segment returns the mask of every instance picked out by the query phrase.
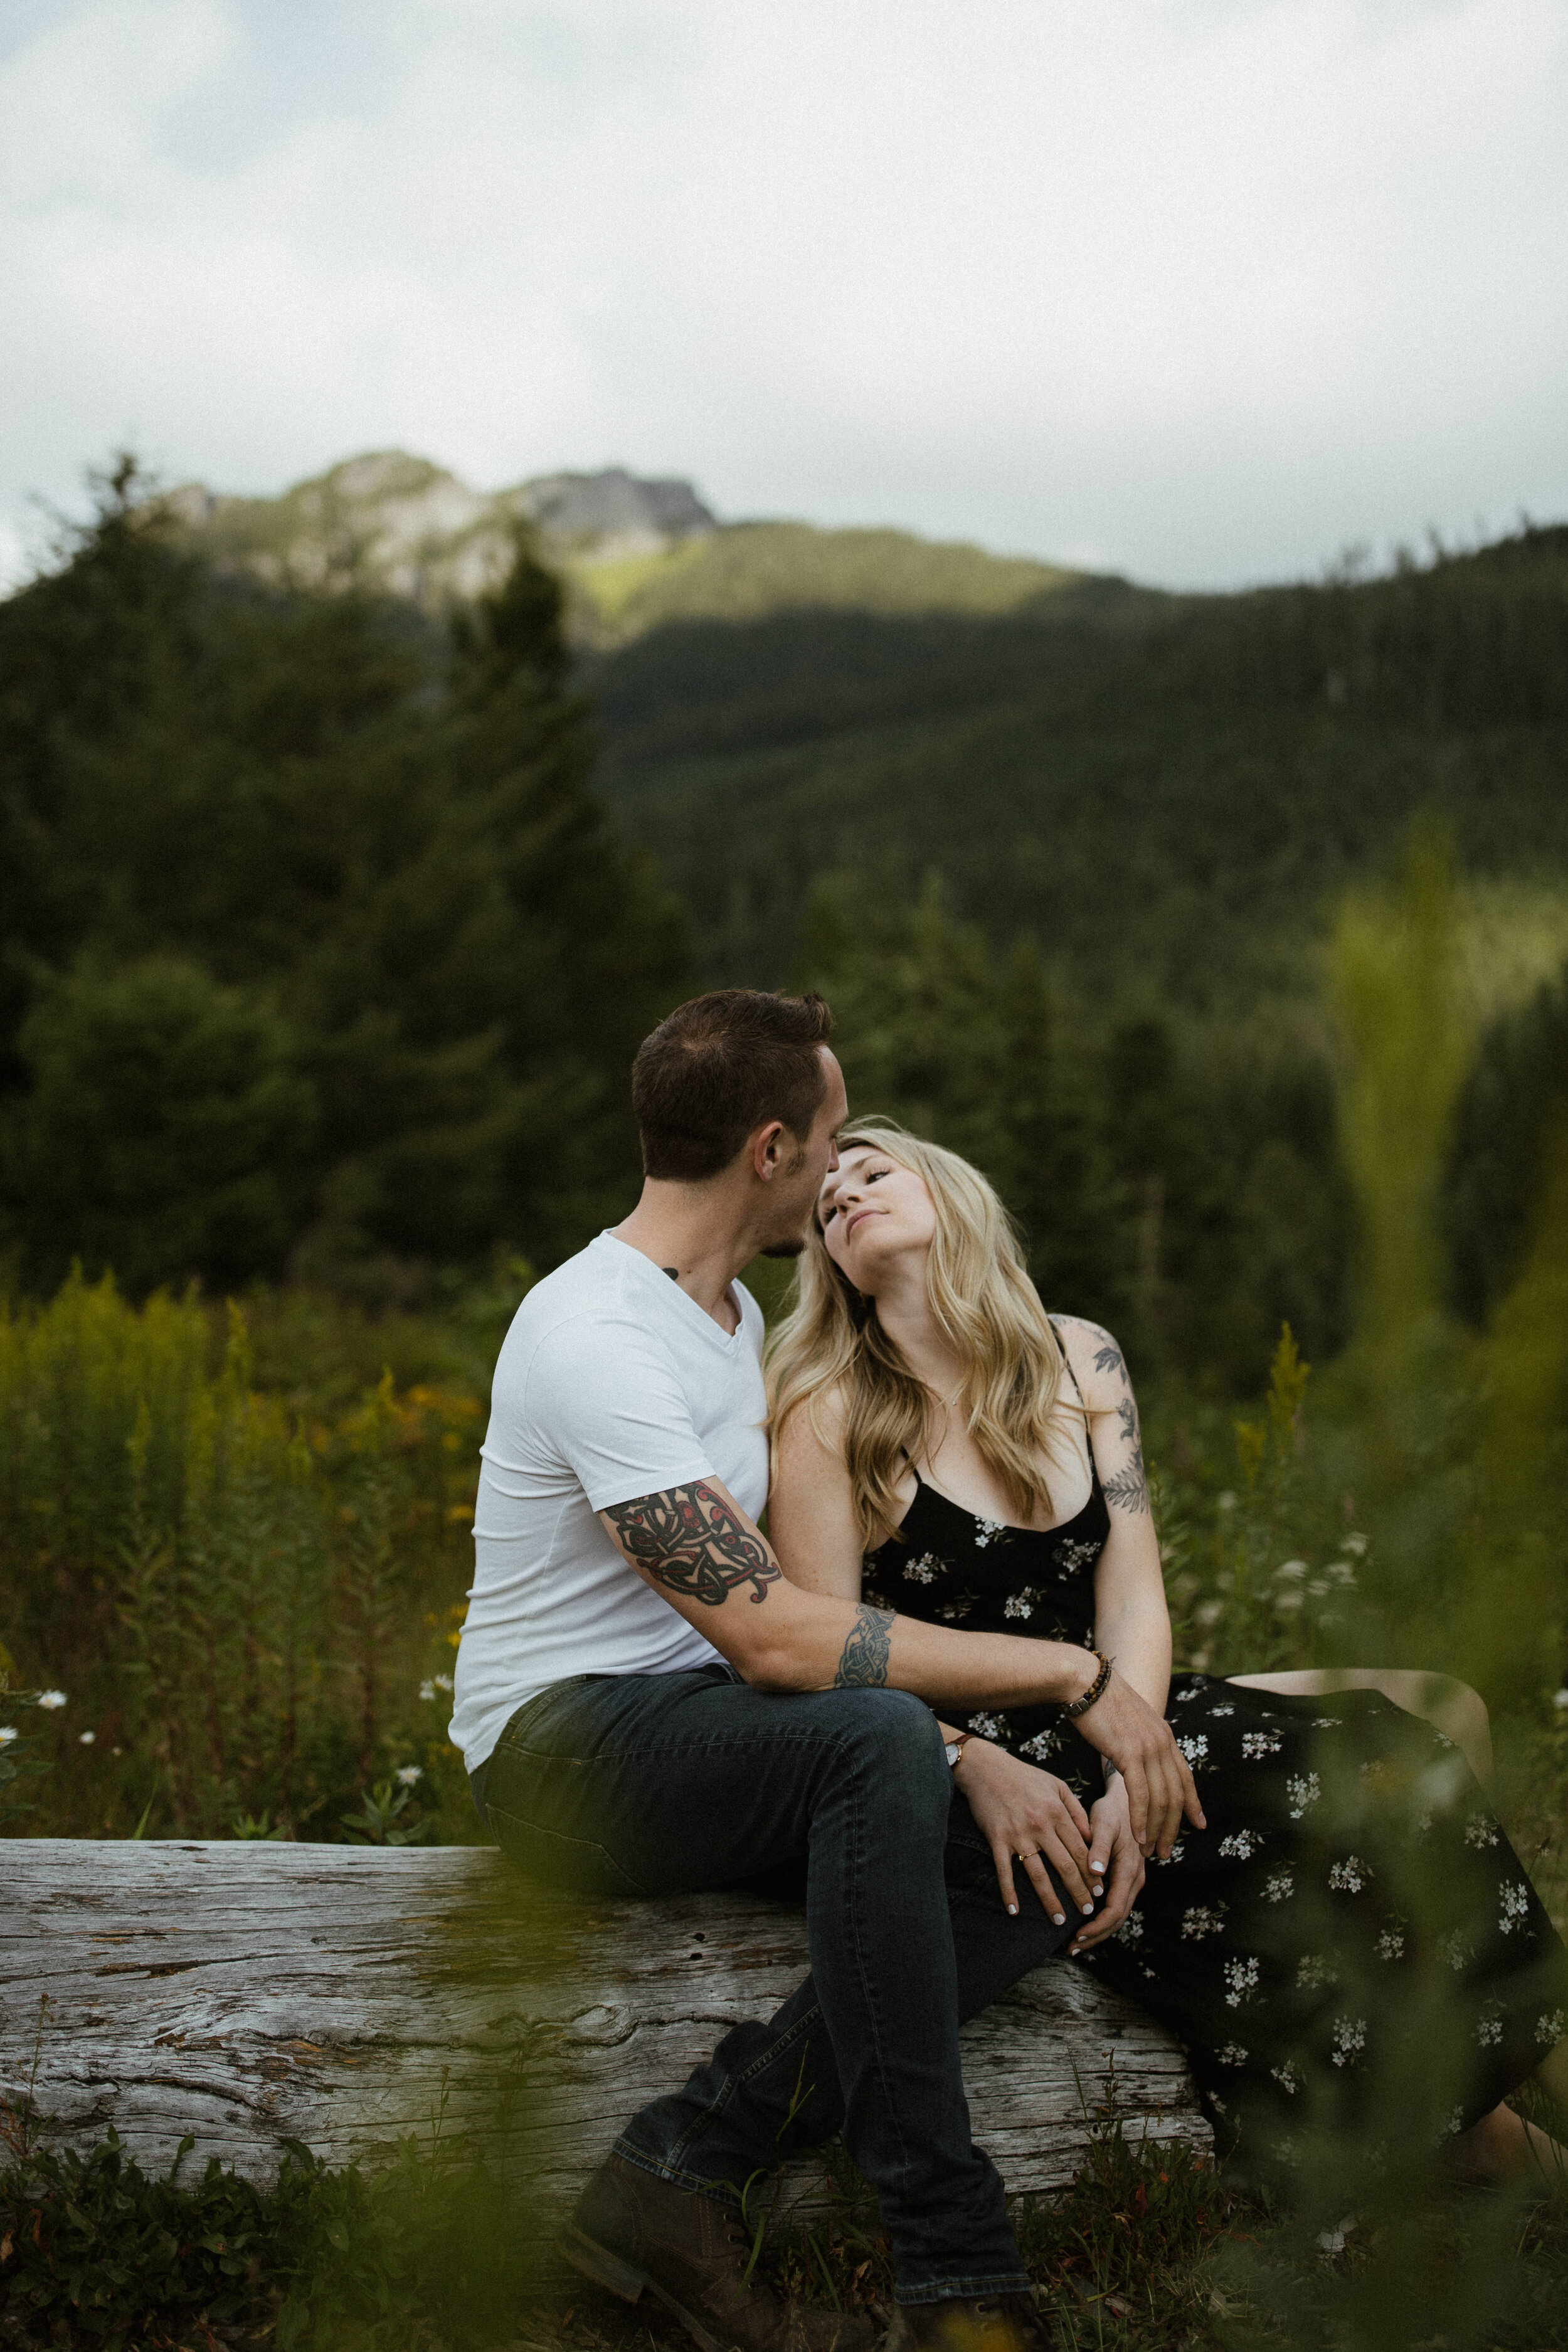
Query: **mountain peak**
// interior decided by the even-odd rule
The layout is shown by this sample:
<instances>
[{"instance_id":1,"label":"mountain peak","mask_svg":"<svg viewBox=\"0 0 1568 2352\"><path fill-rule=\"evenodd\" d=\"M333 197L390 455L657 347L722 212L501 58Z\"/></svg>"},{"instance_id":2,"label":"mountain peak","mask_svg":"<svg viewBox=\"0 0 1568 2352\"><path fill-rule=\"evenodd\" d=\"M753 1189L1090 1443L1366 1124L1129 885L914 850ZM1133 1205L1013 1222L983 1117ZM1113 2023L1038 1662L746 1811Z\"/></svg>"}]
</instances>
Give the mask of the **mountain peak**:
<instances>
[{"instance_id":1,"label":"mountain peak","mask_svg":"<svg viewBox=\"0 0 1568 2352\"><path fill-rule=\"evenodd\" d=\"M478 492L433 462L397 449L359 454L269 499L216 494L196 482L165 493L160 503L211 557L279 583L330 587L356 578L432 607L468 599L496 585L510 563L517 522L531 523L550 556L578 568L657 556L719 530L718 520L688 480L673 478L644 479L617 466L595 473L556 473L491 493Z\"/></svg>"}]
</instances>

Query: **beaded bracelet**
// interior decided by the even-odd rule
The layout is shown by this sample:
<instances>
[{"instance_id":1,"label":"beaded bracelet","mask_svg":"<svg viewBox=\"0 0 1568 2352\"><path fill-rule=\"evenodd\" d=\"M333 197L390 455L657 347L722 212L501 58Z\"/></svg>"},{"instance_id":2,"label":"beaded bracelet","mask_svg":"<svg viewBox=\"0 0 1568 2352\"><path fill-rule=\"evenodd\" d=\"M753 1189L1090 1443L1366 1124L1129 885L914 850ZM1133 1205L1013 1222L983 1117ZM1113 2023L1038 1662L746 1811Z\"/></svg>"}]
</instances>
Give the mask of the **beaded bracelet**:
<instances>
[{"instance_id":1,"label":"beaded bracelet","mask_svg":"<svg viewBox=\"0 0 1568 2352\"><path fill-rule=\"evenodd\" d=\"M1091 1685L1078 1700L1063 1707L1062 1716L1064 1720L1070 1721L1081 1717L1102 1696L1109 1684L1115 1659L1095 1649L1090 1653L1100 1661L1100 1670Z\"/></svg>"}]
</instances>

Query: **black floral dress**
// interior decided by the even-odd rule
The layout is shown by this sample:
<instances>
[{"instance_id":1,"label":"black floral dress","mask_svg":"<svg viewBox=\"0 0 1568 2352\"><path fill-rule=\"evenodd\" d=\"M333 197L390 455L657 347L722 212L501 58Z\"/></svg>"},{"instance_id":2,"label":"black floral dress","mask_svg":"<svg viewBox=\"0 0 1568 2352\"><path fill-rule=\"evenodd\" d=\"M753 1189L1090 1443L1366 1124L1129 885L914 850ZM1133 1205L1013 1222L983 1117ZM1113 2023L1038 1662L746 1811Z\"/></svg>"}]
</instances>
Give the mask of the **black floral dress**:
<instances>
[{"instance_id":1,"label":"black floral dress","mask_svg":"<svg viewBox=\"0 0 1568 2352\"><path fill-rule=\"evenodd\" d=\"M1167 1864L1152 1864L1138 1905L1116 1936L1077 1962L1163 2020L1184 2042L1220 2147L1263 2170L1289 2165L1307 2121L1422 2129L1437 2140L1479 2120L1568 2032L1568 1955L1482 1792L1451 1740L1373 1691L1296 1698L1187 1673L1173 1678L1166 1716L1195 1772L1208 1827L1184 1831ZM1074 1518L1045 1533L974 1517L921 1480L897 1538L865 1558L864 1597L929 1622L1092 1644L1096 1566L1110 1528L1108 1507L1093 1463L1090 1496ZM969 1727L1064 1780L1088 1806L1102 1790L1101 1758L1053 1706L973 1713Z\"/></svg>"}]
</instances>

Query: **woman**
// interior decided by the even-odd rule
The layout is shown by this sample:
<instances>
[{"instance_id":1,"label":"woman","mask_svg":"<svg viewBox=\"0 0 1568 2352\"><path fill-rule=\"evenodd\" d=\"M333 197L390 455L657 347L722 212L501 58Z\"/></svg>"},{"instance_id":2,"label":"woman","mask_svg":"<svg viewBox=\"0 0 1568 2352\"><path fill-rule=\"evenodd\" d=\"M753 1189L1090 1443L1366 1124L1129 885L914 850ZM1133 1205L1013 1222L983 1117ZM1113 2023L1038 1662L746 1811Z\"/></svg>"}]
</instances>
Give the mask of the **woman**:
<instances>
[{"instance_id":1,"label":"woman","mask_svg":"<svg viewBox=\"0 0 1568 2352\"><path fill-rule=\"evenodd\" d=\"M1137 1407L1120 1349L1099 1326L1042 1311L997 1195L966 1162L883 1121L859 1122L824 1185L794 1308L770 1352L774 1464L769 1532L784 1570L802 1585L945 1623L1079 1643L1099 1651L1168 1719L1198 1774L1207 1823L1162 1855L1134 1844L1120 1779L1054 1707L974 1714L944 1736L962 1744L953 1780L994 1851L1001 1898L1011 1913L1032 1892L1060 1922L1064 1897L1082 1917L1071 1952L1180 2033L1221 2139L1254 2163L1286 2162L1314 2094L1376 2099L1375 2084L1418 2077L1456 2172L1500 2180L1563 2152L1500 2102L1531 2070L1568 2106L1568 1957L1476 1783L1488 1770L1485 1710L1474 1693L1445 1677L1360 1674L1350 1689L1324 1675L1171 1676L1171 1634L1140 1446ZM1440 2091L1430 2084L1435 2025L1455 2055Z\"/></svg>"}]
</instances>

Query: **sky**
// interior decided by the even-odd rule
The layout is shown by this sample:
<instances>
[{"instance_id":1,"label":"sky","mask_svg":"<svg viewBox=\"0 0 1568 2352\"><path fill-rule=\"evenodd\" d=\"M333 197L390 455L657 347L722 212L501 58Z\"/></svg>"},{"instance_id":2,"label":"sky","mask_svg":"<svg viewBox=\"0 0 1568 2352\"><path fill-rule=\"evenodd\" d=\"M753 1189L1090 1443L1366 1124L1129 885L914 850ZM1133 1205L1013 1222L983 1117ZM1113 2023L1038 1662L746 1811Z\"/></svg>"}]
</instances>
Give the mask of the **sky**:
<instances>
[{"instance_id":1,"label":"sky","mask_svg":"<svg viewBox=\"0 0 1568 2352\"><path fill-rule=\"evenodd\" d=\"M268 494L363 449L405 447L480 487L609 464L690 478L721 515L885 524L1192 587L1314 575L1348 548L1472 541L1518 520L1568 519L1568 0L0 0L0 576L20 577L56 508L79 507L83 468L130 445L167 481Z\"/></svg>"}]
</instances>

